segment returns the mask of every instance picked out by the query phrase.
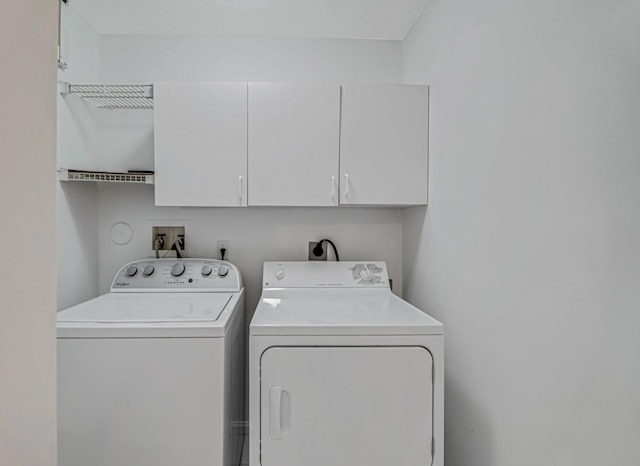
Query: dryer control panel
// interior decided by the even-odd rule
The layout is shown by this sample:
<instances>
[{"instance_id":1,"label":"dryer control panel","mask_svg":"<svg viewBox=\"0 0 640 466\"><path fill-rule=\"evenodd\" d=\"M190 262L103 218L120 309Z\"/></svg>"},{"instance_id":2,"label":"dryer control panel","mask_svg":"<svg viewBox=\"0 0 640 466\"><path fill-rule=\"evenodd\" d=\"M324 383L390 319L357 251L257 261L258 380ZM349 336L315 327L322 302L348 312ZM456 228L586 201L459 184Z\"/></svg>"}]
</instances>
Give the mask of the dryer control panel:
<instances>
[{"instance_id":1,"label":"dryer control panel","mask_svg":"<svg viewBox=\"0 0 640 466\"><path fill-rule=\"evenodd\" d=\"M378 261L355 261L323 262L319 261L305 262L265 262L263 272L263 288L356 288L366 287L389 288L389 280L386 263Z\"/></svg>"},{"instance_id":2,"label":"dryer control panel","mask_svg":"<svg viewBox=\"0 0 640 466\"><path fill-rule=\"evenodd\" d=\"M122 267L116 275L111 287L111 292L143 292L147 291L160 292L164 291L199 292L238 292L242 287L241 274L233 264L225 261L209 259L150 259L131 262Z\"/></svg>"}]
</instances>

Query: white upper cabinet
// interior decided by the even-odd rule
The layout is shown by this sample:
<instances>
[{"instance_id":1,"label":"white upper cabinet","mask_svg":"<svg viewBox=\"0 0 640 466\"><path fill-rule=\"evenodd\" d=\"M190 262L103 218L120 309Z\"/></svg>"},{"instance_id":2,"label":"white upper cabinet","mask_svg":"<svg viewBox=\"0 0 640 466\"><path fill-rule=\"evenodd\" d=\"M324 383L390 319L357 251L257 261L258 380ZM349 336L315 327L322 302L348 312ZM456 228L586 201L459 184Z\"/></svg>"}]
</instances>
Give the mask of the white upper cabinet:
<instances>
[{"instance_id":1,"label":"white upper cabinet","mask_svg":"<svg viewBox=\"0 0 640 466\"><path fill-rule=\"evenodd\" d=\"M340 86L336 84L249 83L249 110L248 147L249 205L260 206L332 206L338 204L339 139L340 129Z\"/></svg>"},{"instance_id":2,"label":"white upper cabinet","mask_svg":"<svg viewBox=\"0 0 640 466\"><path fill-rule=\"evenodd\" d=\"M318 206L357 205L400 206L427 204L428 87L421 85L365 84L338 84L265 83L166 82L154 84L155 205L174 206Z\"/></svg>"},{"instance_id":3,"label":"white upper cabinet","mask_svg":"<svg viewBox=\"0 0 640 466\"><path fill-rule=\"evenodd\" d=\"M428 87L423 85L367 84L342 85L342 102L340 164L340 204L371 205L416 205L427 204L428 121Z\"/></svg>"},{"instance_id":4,"label":"white upper cabinet","mask_svg":"<svg viewBox=\"0 0 640 466\"><path fill-rule=\"evenodd\" d=\"M156 205L171 206L247 206L247 83L183 82L163 82L154 84L154 122L155 198Z\"/></svg>"}]
</instances>

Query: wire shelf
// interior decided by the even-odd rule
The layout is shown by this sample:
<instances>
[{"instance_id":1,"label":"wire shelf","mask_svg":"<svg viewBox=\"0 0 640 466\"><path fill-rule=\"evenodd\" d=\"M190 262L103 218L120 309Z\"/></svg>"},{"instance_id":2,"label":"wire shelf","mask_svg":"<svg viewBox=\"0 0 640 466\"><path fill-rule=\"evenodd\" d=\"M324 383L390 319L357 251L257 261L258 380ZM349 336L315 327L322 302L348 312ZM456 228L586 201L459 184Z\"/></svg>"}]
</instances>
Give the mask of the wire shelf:
<instances>
[{"instance_id":1,"label":"wire shelf","mask_svg":"<svg viewBox=\"0 0 640 466\"><path fill-rule=\"evenodd\" d=\"M100 108L119 109L153 109L153 85L103 85L71 84L64 82L60 82L60 92L64 94L69 94L76 95L95 106Z\"/></svg>"},{"instance_id":2,"label":"wire shelf","mask_svg":"<svg viewBox=\"0 0 640 466\"><path fill-rule=\"evenodd\" d=\"M154 184L154 175L151 173L139 173L133 172L129 173L107 172L99 172L64 169L58 169L58 179L61 181L82 181L105 182L130 183L141 184Z\"/></svg>"}]
</instances>

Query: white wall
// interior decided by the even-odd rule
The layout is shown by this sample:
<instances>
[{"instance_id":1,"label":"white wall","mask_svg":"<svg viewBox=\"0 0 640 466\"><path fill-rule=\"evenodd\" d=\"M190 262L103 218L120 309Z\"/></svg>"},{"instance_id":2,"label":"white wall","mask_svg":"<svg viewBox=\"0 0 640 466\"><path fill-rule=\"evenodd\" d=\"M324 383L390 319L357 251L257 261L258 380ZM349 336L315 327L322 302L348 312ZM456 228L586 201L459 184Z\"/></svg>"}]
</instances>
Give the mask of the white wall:
<instances>
[{"instance_id":1,"label":"white wall","mask_svg":"<svg viewBox=\"0 0 640 466\"><path fill-rule=\"evenodd\" d=\"M431 85L430 206L407 210L404 224L406 297L446 323L446 463L454 466L599 465L636 465L640 457L640 235L640 155L640 3L636 1L589 1L431 0L404 44L404 79L408 82L427 82Z\"/></svg>"},{"instance_id":2,"label":"white wall","mask_svg":"<svg viewBox=\"0 0 640 466\"><path fill-rule=\"evenodd\" d=\"M56 449L55 422L55 286L55 100L57 24L58 6L56 2L11 2L3 4L0 19L0 36L3 46L0 50L0 102L0 217L2 221L2 238L0 278L0 464L4 466L40 466L55 465Z\"/></svg>"},{"instance_id":3,"label":"white wall","mask_svg":"<svg viewBox=\"0 0 640 466\"><path fill-rule=\"evenodd\" d=\"M378 259L387 260L396 290L402 290L402 218L400 210L373 208L292 209L282 208L211 209L201 208L155 208L153 198L153 186L103 186L99 187L99 293L107 291L115 272L127 261L147 257L151 251L151 226L179 220L187 220L188 255L212 257L216 255L216 240L231 240L231 259L242 270L247 290L247 314L251 316L261 290L262 263L266 260L306 260L306 242L328 236L336 242L342 259ZM226 37L101 36L101 82L110 83L148 83L165 80L356 82L401 82L401 42L309 39L278 39ZM104 162L114 169L153 168L153 134L152 111L103 111L99 114L102 130L100 145ZM110 227L117 221L127 221L134 229L134 240L127 246L116 246L109 238Z\"/></svg>"},{"instance_id":4,"label":"white wall","mask_svg":"<svg viewBox=\"0 0 640 466\"><path fill-rule=\"evenodd\" d=\"M64 183L58 183L56 195L57 199L57 257L58 279L57 308L63 309L96 296L98 288L98 240L97 189L94 183ZM58 167L100 170L103 158L100 150L102 146L98 114L78 98L57 94L57 116L58 126L57 137ZM63 58L69 66L67 70L59 71L58 79L72 83L99 83L100 62L99 57L100 37L94 29L70 7L62 5L61 13Z\"/></svg>"},{"instance_id":5,"label":"white wall","mask_svg":"<svg viewBox=\"0 0 640 466\"><path fill-rule=\"evenodd\" d=\"M331 39L309 39L237 37L116 35L104 35L101 44L101 71L104 82L117 84L123 81L138 83L150 83L157 80L180 81L229 81L340 82L400 82L402 75L402 44L398 41L378 41Z\"/></svg>"}]
</instances>

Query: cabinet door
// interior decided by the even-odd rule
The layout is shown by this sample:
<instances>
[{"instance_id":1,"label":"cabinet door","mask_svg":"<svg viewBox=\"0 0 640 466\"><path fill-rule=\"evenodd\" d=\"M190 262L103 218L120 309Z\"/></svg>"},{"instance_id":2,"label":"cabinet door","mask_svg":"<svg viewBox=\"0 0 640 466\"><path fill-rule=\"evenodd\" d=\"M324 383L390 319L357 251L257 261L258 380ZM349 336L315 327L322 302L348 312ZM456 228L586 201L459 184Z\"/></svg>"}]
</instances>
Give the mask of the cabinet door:
<instances>
[{"instance_id":1,"label":"cabinet door","mask_svg":"<svg viewBox=\"0 0 640 466\"><path fill-rule=\"evenodd\" d=\"M432 463L431 451L433 416L432 407L433 401L432 356L424 347L271 347L261 356L260 404L261 408L260 429L261 466L352 466L356 465L379 466L399 465L408 466L424 466Z\"/></svg>"},{"instance_id":2,"label":"cabinet door","mask_svg":"<svg viewBox=\"0 0 640 466\"><path fill-rule=\"evenodd\" d=\"M342 85L342 112L340 158L340 203L366 205L418 205L427 203L428 118L428 87L416 85L374 84Z\"/></svg>"},{"instance_id":3,"label":"cabinet door","mask_svg":"<svg viewBox=\"0 0 640 466\"><path fill-rule=\"evenodd\" d=\"M247 83L176 82L172 83L154 83L155 205L174 206L246 206L247 154Z\"/></svg>"},{"instance_id":4,"label":"cabinet door","mask_svg":"<svg viewBox=\"0 0 640 466\"><path fill-rule=\"evenodd\" d=\"M249 204L260 206L330 206L338 204L338 180L340 89L338 84L309 84L249 83L249 146L248 150Z\"/></svg>"}]
</instances>

